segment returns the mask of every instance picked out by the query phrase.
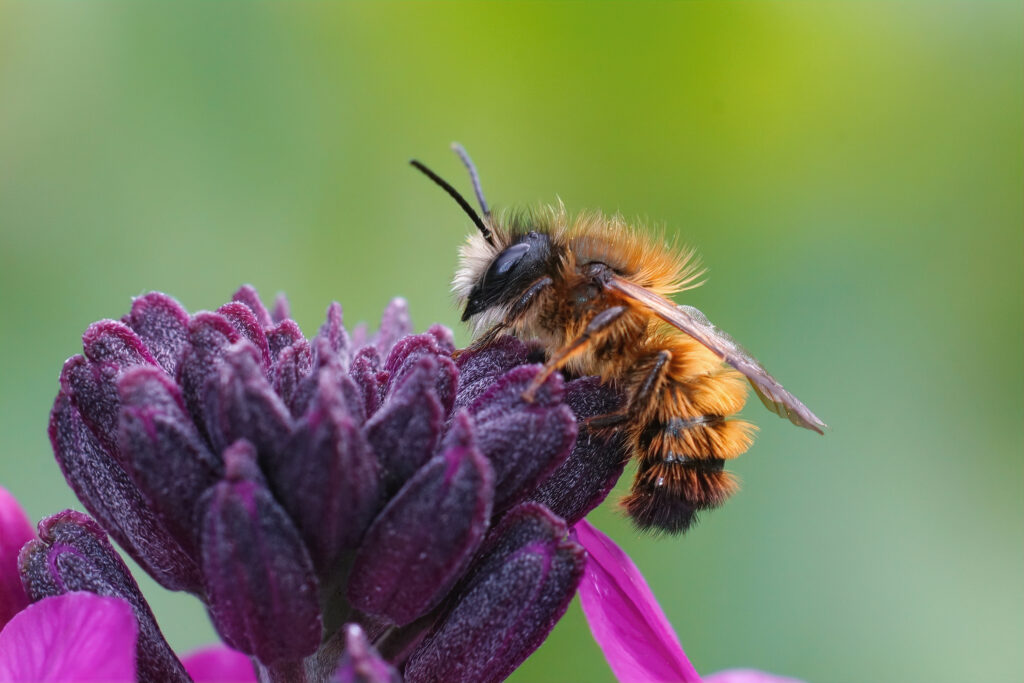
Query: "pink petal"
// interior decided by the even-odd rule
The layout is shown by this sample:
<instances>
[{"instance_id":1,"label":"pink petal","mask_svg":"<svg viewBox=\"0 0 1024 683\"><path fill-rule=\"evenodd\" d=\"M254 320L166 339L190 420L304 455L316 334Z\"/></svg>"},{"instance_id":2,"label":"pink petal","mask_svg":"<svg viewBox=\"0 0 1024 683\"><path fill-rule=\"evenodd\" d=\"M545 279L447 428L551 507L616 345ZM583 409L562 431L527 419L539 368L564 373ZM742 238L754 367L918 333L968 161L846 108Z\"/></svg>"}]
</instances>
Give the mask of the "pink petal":
<instances>
[{"instance_id":1,"label":"pink petal","mask_svg":"<svg viewBox=\"0 0 1024 683\"><path fill-rule=\"evenodd\" d=\"M589 556L584 576L579 591L583 609L593 635L617 678L624 683L700 683L700 677L687 658L672 628L640 572L628 556L609 538L583 519L574 527L578 541L587 549Z\"/></svg>"},{"instance_id":2,"label":"pink petal","mask_svg":"<svg viewBox=\"0 0 1024 683\"><path fill-rule=\"evenodd\" d=\"M0 630L10 621L13 616L28 605L28 599L21 582L17 560L19 549L34 537L33 529L27 517L15 498L4 488L0 486Z\"/></svg>"},{"instance_id":3,"label":"pink petal","mask_svg":"<svg viewBox=\"0 0 1024 683\"><path fill-rule=\"evenodd\" d=\"M134 682L136 678L136 654L137 624L130 605L125 600L83 592L73 592L44 599L29 606L14 617L0 633L0 680L7 682L38 681L89 681Z\"/></svg>"},{"instance_id":4,"label":"pink petal","mask_svg":"<svg viewBox=\"0 0 1024 683\"><path fill-rule=\"evenodd\" d=\"M199 649L184 657L182 661L187 671L196 683L256 683L257 679L252 661L248 656L225 646L215 645Z\"/></svg>"},{"instance_id":5,"label":"pink petal","mask_svg":"<svg viewBox=\"0 0 1024 683\"><path fill-rule=\"evenodd\" d=\"M788 677L779 676L751 669L734 669L719 672L709 676L704 679L704 683L802 683L800 680Z\"/></svg>"}]
</instances>

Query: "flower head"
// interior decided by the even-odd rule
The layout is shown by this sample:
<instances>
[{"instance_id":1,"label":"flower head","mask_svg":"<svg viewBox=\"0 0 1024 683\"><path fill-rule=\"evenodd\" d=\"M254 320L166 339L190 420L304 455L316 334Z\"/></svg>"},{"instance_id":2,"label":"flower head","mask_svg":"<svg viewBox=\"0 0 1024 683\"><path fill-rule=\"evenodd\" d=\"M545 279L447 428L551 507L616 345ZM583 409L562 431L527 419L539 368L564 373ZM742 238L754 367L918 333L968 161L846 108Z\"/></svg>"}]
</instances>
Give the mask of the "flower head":
<instances>
[{"instance_id":1,"label":"flower head","mask_svg":"<svg viewBox=\"0 0 1024 683\"><path fill-rule=\"evenodd\" d=\"M181 680L181 665L165 643L132 577L95 522L81 514L69 510L41 521L38 539L16 499L0 486L0 585L5 586L0 604L8 618L0 626L0 681L99 681L133 682L140 678L144 680ZM223 646L213 646L183 658L182 663L195 682L256 683L250 658ZM29 594L36 601L29 604Z\"/></svg>"},{"instance_id":2,"label":"flower head","mask_svg":"<svg viewBox=\"0 0 1024 683\"><path fill-rule=\"evenodd\" d=\"M333 303L317 336L306 339L281 300L270 314L250 287L216 311L190 315L172 299L156 292L136 299L128 316L93 323L83 335L84 353L66 362L49 424L54 451L69 484L99 524L70 511L44 521L39 538L22 552L22 573L32 601L81 589L120 597L130 605L139 623L138 660L140 676L186 681L184 669L167 647L130 576L106 541L104 529L152 576L168 589L189 591L204 602L223 641L252 657L270 678L285 679L300 669L309 680L388 680L399 669L408 681L502 679L518 666L546 637L575 592L586 563L583 547L569 536L568 529L604 498L624 468L621 441L589 434L581 421L614 410L618 396L590 377L566 383L556 374L546 380L531 403L521 395L540 370L532 349L512 338L453 357L452 334L438 326L413 336L404 302L392 301L375 336L344 330L339 306Z\"/></svg>"}]
</instances>

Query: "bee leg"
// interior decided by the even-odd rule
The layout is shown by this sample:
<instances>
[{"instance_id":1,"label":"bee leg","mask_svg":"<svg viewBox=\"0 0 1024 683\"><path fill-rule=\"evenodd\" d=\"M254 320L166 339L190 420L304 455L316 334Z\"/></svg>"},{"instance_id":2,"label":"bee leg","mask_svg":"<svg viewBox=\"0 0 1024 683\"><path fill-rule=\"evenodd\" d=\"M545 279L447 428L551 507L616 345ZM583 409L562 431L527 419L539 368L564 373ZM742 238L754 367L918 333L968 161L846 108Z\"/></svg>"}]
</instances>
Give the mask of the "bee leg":
<instances>
[{"instance_id":1,"label":"bee leg","mask_svg":"<svg viewBox=\"0 0 1024 683\"><path fill-rule=\"evenodd\" d=\"M671 351L661 350L655 355L653 364L642 382L633 393L624 409L618 412L590 417L585 422L586 426L592 430L599 431L616 427L635 418L649 403L667 373L668 364L672 357Z\"/></svg>"},{"instance_id":2,"label":"bee leg","mask_svg":"<svg viewBox=\"0 0 1024 683\"><path fill-rule=\"evenodd\" d=\"M577 338L554 353L542 370L534 379L523 394L523 399L528 402L533 402L536 392L549 375L574 356L582 352L594 342L596 338L613 326L627 310L627 306L612 306L598 313L589 323L582 334Z\"/></svg>"}]
</instances>

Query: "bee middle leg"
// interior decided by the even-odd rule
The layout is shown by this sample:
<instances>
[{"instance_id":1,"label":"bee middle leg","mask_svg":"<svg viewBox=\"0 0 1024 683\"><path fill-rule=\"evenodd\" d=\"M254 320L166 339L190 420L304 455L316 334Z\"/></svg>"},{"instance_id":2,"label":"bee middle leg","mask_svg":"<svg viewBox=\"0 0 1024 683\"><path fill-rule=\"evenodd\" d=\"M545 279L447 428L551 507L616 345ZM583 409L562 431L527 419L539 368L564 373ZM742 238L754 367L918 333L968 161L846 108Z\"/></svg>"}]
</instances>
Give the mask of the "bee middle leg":
<instances>
[{"instance_id":1,"label":"bee middle leg","mask_svg":"<svg viewBox=\"0 0 1024 683\"><path fill-rule=\"evenodd\" d=\"M592 344L611 329L622 317L627 312L628 307L619 305L607 308L596 315L588 324L581 335L554 353L523 394L523 399L528 402L532 402L537 391L550 374L566 363L574 356L585 351Z\"/></svg>"}]
</instances>

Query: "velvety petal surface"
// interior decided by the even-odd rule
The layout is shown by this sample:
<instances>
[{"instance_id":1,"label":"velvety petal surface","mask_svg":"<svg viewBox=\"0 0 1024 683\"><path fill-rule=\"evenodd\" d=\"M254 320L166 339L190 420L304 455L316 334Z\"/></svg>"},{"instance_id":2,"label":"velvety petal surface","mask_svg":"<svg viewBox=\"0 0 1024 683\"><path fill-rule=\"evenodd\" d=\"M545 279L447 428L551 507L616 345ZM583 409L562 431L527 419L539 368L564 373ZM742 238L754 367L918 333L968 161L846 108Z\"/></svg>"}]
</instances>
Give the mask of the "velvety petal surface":
<instances>
[{"instance_id":1,"label":"velvety petal surface","mask_svg":"<svg viewBox=\"0 0 1024 683\"><path fill-rule=\"evenodd\" d=\"M252 660L244 654L224 646L208 646L192 652L182 658L183 665L195 683L257 683L257 677Z\"/></svg>"},{"instance_id":2,"label":"velvety petal surface","mask_svg":"<svg viewBox=\"0 0 1024 683\"><path fill-rule=\"evenodd\" d=\"M443 406L435 388L438 363L434 358L421 357L399 385L394 387L377 413L367 422L365 433L382 466L385 492L390 495L396 492L433 454L439 439L444 418Z\"/></svg>"},{"instance_id":3,"label":"velvety petal surface","mask_svg":"<svg viewBox=\"0 0 1024 683\"><path fill-rule=\"evenodd\" d=\"M120 414L120 444L123 463L163 524L183 548L195 556L196 540L193 528L194 503L204 491L219 480L223 472L223 465L219 454L214 455L209 449L191 420L177 385L159 368L141 367L125 373L118 383L121 403Z\"/></svg>"},{"instance_id":4,"label":"velvety petal surface","mask_svg":"<svg viewBox=\"0 0 1024 683\"><path fill-rule=\"evenodd\" d=\"M734 669L720 672L704 677L704 683L804 683L798 679L776 675L760 671L749 669Z\"/></svg>"},{"instance_id":5,"label":"velvety petal surface","mask_svg":"<svg viewBox=\"0 0 1024 683\"><path fill-rule=\"evenodd\" d=\"M30 521L17 501L6 489L0 486L0 630L17 613L28 605L28 598L23 587L18 569L18 554L22 546L35 537Z\"/></svg>"},{"instance_id":6,"label":"velvety petal surface","mask_svg":"<svg viewBox=\"0 0 1024 683\"><path fill-rule=\"evenodd\" d=\"M158 292L152 292L133 300L131 312L121 320L133 329L159 364L169 375L174 376L182 352L187 342L188 337L189 315L175 299Z\"/></svg>"},{"instance_id":7,"label":"velvety petal surface","mask_svg":"<svg viewBox=\"0 0 1024 683\"><path fill-rule=\"evenodd\" d=\"M584 517L606 498L623 472L628 456L625 446L624 432L605 433L589 428L586 423L588 418L615 412L619 408L620 398L611 388L601 385L597 377L587 377L570 382L566 385L565 404L571 408L577 419L579 432L570 456L530 495L530 499L545 504L551 511L560 516L571 526Z\"/></svg>"},{"instance_id":8,"label":"velvety petal surface","mask_svg":"<svg viewBox=\"0 0 1024 683\"><path fill-rule=\"evenodd\" d=\"M575 525L575 536L587 551L586 572L579 588L581 603L592 633L618 680L624 683L700 683L700 677L687 658L672 628L643 577L633 562L611 539L584 520Z\"/></svg>"},{"instance_id":9,"label":"velvety petal surface","mask_svg":"<svg viewBox=\"0 0 1024 683\"><path fill-rule=\"evenodd\" d=\"M198 504L201 522L201 554L211 618L220 636L235 649L255 656L268 665L283 660L298 660L313 653L320 641L321 625L317 583L309 554L292 522L260 479L254 448L248 442L238 441L225 452L225 479L205 494Z\"/></svg>"},{"instance_id":10,"label":"velvety petal surface","mask_svg":"<svg viewBox=\"0 0 1024 683\"><path fill-rule=\"evenodd\" d=\"M198 565L156 514L123 467L102 445L87 426L63 390L56 398L50 419L49 434L56 458L67 481L83 504L102 526L155 580L168 589L201 593L202 580Z\"/></svg>"},{"instance_id":11,"label":"velvety petal surface","mask_svg":"<svg viewBox=\"0 0 1024 683\"><path fill-rule=\"evenodd\" d=\"M101 596L86 592L74 592L43 599L29 606L8 623L0 633L0 681L16 683L99 681L123 683L133 683L136 679L136 651L137 625L130 605L122 599Z\"/></svg>"},{"instance_id":12,"label":"velvety petal surface","mask_svg":"<svg viewBox=\"0 0 1024 683\"><path fill-rule=\"evenodd\" d=\"M256 447L261 456L281 452L291 429L291 413L274 391L264 372L259 352L250 342L244 341L224 349L222 361L205 383L205 399L202 405L208 435L215 450L222 450L239 439L245 439Z\"/></svg>"},{"instance_id":13,"label":"velvety petal surface","mask_svg":"<svg viewBox=\"0 0 1024 683\"><path fill-rule=\"evenodd\" d=\"M412 655L405 670L406 680L412 683L431 682L478 682L503 680L543 642L567 607L581 578L586 560L582 547L568 538L565 524L540 504L526 503L510 511L492 532L482 557L461 589L456 602L434 631Z\"/></svg>"},{"instance_id":14,"label":"velvety petal surface","mask_svg":"<svg viewBox=\"0 0 1024 683\"><path fill-rule=\"evenodd\" d=\"M321 576L333 568L342 554L356 548L383 502L380 481L380 469L375 455L360 428L358 416L353 416L341 385L353 386L352 379L330 366L319 373L320 386L316 396L281 453L266 460L268 474L277 497L298 528Z\"/></svg>"},{"instance_id":15,"label":"velvety petal surface","mask_svg":"<svg viewBox=\"0 0 1024 683\"><path fill-rule=\"evenodd\" d=\"M187 681L187 675L161 633L152 613L127 567L110 544L104 532L93 520L78 512L68 510L42 520L38 525L39 539L29 542L19 554L19 567L28 596L34 601L75 591L83 591L121 598L130 605L139 628L136 652L139 678L143 680L164 681Z\"/></svg>"},{"instance_id":16,"label":"velvety petal surface","mask_svg":"<svg viewBox=\"0 0 1024 683\"><path fill-rule=\"evenodd\" d=\"M485 391L503 375L514 367L528 362L528 346L514 337L505 335L484 348L463 350L457 357L456 364L459 371L459 387L455 405L456 409L469 406Z\"/></svg>"},{"instance_id":17,"label":"velvety petal surface","mask_svg":"<svg viewBox=\"0 0 1024 683\"><path fill-rule=\"evenodd\" d=\"M429 461L396 495L373 523L356 557L349 580L348 595L353 605L363 612L386 618L395 624L404 625L419 617L438 604L448 592L465 569L483 538L490 518L494 482L490 464L474 447L454 447Z\"/></svg>"},{"instance_id":18,"label":"velvety petal surface","mask_svg":"<svg viewBox=\"0 0 1024 683\"><path fill-rule=\"evenodd\" d=\"M495 472L495 511L500 512L521 499L525 494L545 479L567 459L577 436L577 424L571 409L561 402L564 395L564 383L559 374L550 375L539 388L532 402L527 402L522 396L540 371L540 366L521 366L508 372L476 399L468 409L474 420L477 446L491 462Z\"/></svg>"}]
</instances>

